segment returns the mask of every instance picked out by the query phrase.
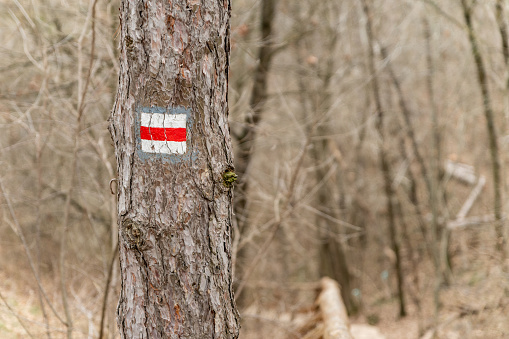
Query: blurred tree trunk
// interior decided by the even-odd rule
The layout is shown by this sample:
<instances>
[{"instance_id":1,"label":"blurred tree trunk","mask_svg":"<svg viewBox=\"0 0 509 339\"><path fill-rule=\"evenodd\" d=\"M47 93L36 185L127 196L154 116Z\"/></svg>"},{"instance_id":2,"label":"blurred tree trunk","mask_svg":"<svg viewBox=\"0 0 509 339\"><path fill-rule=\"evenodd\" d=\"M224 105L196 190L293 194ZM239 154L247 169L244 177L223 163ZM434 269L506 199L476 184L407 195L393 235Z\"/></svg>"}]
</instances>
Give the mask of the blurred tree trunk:
<instances>
[{"instance_id":1,"label":"blurred tree trunk","mask_svg":"<svg viewBox=\"0 0 509 339\"><path fill-rule=\"evenodd\" d=\"M380 158L380 163L384 181L384 189L386 197L386 201L388 221L389 236L392 250L394 252L399 304L399 315L402 317L406 316L406 309L403 288L403 281L402 262L400 250L400 244L397 232L394 207L394 191L392 185L392 172L386 148L384 122L384 112L381 101L380 94L380 89L377 72L375 65L375 40L373 35L372 18L369 5L367 0L362 0L363 10L366 17L366 30L368 41L368 63L371 79L372 88L376 111L376 120L375 125L380 138L380 148L379 152Z\"/></svg>"},{"instance_id":2,"label":"blurred tree trunk","mask_svg":"<svg viewBox=\"0 0 509 339\"><path fill-rule=\"evenodd\" d=\"M340 283L342 297L349 314L354 314L357 310L357 305L353 299L351 292L351 276L343 247L335 231L335 228L331 221L323 216L317 216L316 221L321 234L320 238L321 240L319 251L320 257L319 265L320 275L323 277L329 276ZM330 208L330 204L334 202L332 196L328 194L328 185L324 184L318 193L318 205L321 206L320 211L326 210L325 215L337 219L337 217ZM318 170L315 175L319 177L322 171Z\"/></svg>"},{"instance_id":3,"label":"blurred tree trunk","mask_svg":"<svg viewBox=\"0 0 509 339\"><path fill-rule=\"evenodd\" d=\"M321 277L329 277L339 282L341 289L341 294L348 313L356 313L358 306L353 299L351 292L351 277L346 256L340 238L342 233L336 222L340 217L337 211L344 197L344 190L341 182L342 178L337 173L337 167L340 161L340 152L334 140L330 137L334 132L331 128L331 110L332 103L331 92L332 82L336 69L336 60L335 53L339 40L338 28L332 25L327 30L327 34L322 45L326 51L322 67L318 65L312 66L319 82L299 77L299 82L301 106L306 113L308 120L314 122L307 125L307 132L312 142L310 155L316 167L314 172L317 189L317 198L315 208L321 213L317 213L315 220L320 241L319 250L319 273ZM306 62L304 58L312 49L304 45L304 41L297 41L298 50L296 54L300 55L299 64L303 64ZM319 8L324 11L331 12L339 16L341 10L331 3ZM335 198L334 189L340 190L340 199ZM334 177L338 178L339 183L334 182ZM333 156L336 161L329 161Z\"/></svg>"},{"instance_id":4,"label":"blurred tree trunk","mask_svg":"<svg viewBox=\"0 0 509 339\"><path fill-rule=\"evenodd\" d=\"M431 256L434 265L435 277L433 292L434 312L434 322L437 327L440 308L440 290L442 283L448 284L450 278L447 273L451 270L447 268L448 258L448 251L444 251L445 256L442 259L441 252L442 245L448 248L448 244L440 245L440 240L449 241L448 231L444 224L440 219L444 219L444 214L443 207L445 205L441 198L441 194L444 190L441 184L443 175L441 167L442 159L442 140L441 131L439 123L438 109L435 94L434 82L435 68L435 64L432 51L432 38L429 20L425 17L423 22L424 26L424 35L426 43L426 61L427 67L426 84L431 111L432 129L432 140L431 145L432 153L430 161L431 165L430 186L430 194L429 201L432 215L431 226L431 245L432 249Z\"/></svg>"},{"instance_id":5,"label":"blurred tree trunk","mask_svg":"<svg viewBox=\"0 0 509 339\"><path fill-rule=\"evenodd\" d=\"M236 157L235 166L239 179L235 189L235 198L234 211L239 234L237 236L241 237L245 234L249 227L249 216L248 201L247 197L249 189L249 176L248 172L254 150L254 146L256 138L258 126L261 120L264 109L267 96L267 85L269 72L273 54L273 42L272 38L276 4L277 0L262 0L261 5L261 16L260 20L261 42L258 52L258 62L253 76L254 80L249 103L250 112L246 115L243 127L239 134L233 134L238 143L238 150ZM242 279L247 273L243 268L245 264L246 250L245 246L236 253L235 269L235 275ZM238 296L237 303L241 306L246 303L245 297L247 293Z\"/></svg>"},{"instance_id":6,"label":"blurred tree trunk","mask_svg":"<svg viewBox=\"0 0 509 339\"><path fill-rule=\"evenodd\" d=\"M232 291L230 232L232 213L232 156L228 123L227 91L228 87L230 1L226 0L197 4L193 1L177 0L169 2L123 0L121 6L121 46L119 86L110 125L117 160L118 184L119 251L122 283L118 312L118 324L122 338L238 338L238 318Z\"/></svg>"},{"instance_id":7,"label":"blurred tree trunk","mask_svg":"<svg viewBox=\"0 0 509 339\"><path fill-rule=\"evenodd\" d=\"M253 76L254 80L249 103L250 111L246 116L244 126L238 135L234 135L238 142L239 149L236 158L236 169L239 176L239 181L236 187L235 212L240 232L243 233L246 227L247 221L247 194L249 181L247 175L252 157L258 126L261 120L267 96L267 85L269 72L273 54L273 43L272 39L274 18L275 14L276 0L262 0L261 5L261 17L260 21L261 39L261 43L258 52L258 62Z\"/></svg>"},{"instance_id":8,"label":"blurred tree trunk","mask_svg":"<svg viewBox=\"0 0 509 339\"><path fill-rule=\"evenodd\" d=\"M356 313L358 306L353 299L351 292L351 276L342 243L338 238L339 234L337 224L331 220L338 220L339 217L336 212L338 201L334 200L334 195L331 189L334 185L330 178L330 172L336 172L332 167L337 165L334 162L327 165L318 166L315 171L316 183L319 187L317 194L316 208L322 213L316 215L316 221L319 232L320 243L319 252L319 271L321 277L330 277L340 283L342 297L349 314ZM323 137L332 134L330 130L328 121L325 121L317 126L316 130L313 134L321 137L314 140L311 154L315 164L326 164L332 149L337 146L331 144L335 141ZM331 68L324 80L324 84L323 93L327 93L327 88L330 82L330 78L333 73ZM325 103L326 107L329 107L330 96L325 94L321 103Z\"/></svg>"},{"instance_id":9,"label":"blurred tree trunk","mask_svg":"<svg viewBox=\"0 0 509 339\"><path fill-rule=\"evenodd\" d=\"M505 13L507 2L503 0L497 0L496 4L495 4L497 24L498 25L501 41L502 53L504 61L505 67L505 81L504 104L504 110L506 129L508 128L509 118L509 39L509 35Z\"/></svg>"},{"instance_id":10,"label":"blurred tree trunk","mask_svg":"<svg viewBox=\"0 0 509 339\"><path fill-rule=\"evenodd\" d=\"M320 256L319 267L321 277L329 276L340 283L342 297L349 314L354 314L357 310L357 306L351 294L351 276L342 243L338 237L339 231L337 225L331 220L338 220L339 216L336 212L339 202L334 199L334 195L331 189L334 185L332 181L324 179L330 175L331 167L337 165L333 163L325 166L318 166L315 171L316 183L320 187L317 193L317 209L323 213L316 216L316 221L320 234L320 243L319 254ZM326 119L324 122L320 123L314 134L320 137L313 142L312 156L315 164L326 164L332 149L336 148L334 141L324 136L331 135L330 124ZM333 74L332 64L334 60L330 59L327 75L324 78L324 84L322 89L324 94L320 104L324 104L326 110L330 108L330 97L327 93L331 78Z\"/></svg>"},{"instance_id":11,"label":"blurred tree trunk","mask_svg":"<svg viewBox=\"0 0 509 339\"><path fill-rule=\"evenodd\" d=\"M498 136L494 114L491 102L491 97L488 85L488 78L485 65L474 29L472 14L475 3L467 4L467 0L461 0L464 18L467 25L469 39L472 53L477 71L477 78L482 97L488 135L492 168L494 200L495 227L497 235L497 249L501 252L504 259L507 255L505 227L502 212L503 205L502 190L501 163L499 153Z\"/></svg>"}]
</instances>

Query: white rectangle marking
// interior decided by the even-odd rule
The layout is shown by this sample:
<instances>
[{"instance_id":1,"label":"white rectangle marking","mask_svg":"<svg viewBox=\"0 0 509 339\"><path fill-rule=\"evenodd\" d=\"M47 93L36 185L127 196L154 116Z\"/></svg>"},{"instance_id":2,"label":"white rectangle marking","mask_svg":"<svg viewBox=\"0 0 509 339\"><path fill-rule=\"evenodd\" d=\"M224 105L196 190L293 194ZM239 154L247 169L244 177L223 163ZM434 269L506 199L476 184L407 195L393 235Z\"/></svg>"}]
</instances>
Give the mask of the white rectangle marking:
<instances>
[{"instance_id":1,"label":"white rectangle marking","mask_svg":"<svg viewBox=\"0 0 509 339\"><path fill-rule=\"evenodd\" d=\"M180 154L184 154L186 151L186 142L164 141L145 140L141 139L141 148L143 152L151 153Z\"/></svg>"},{"instance_id":2,"label":"white rectangle marking","mask_svg":"<svg viewBox=\"0 0 509 339\"><path fill-rule=\"evenodd\" d=\"M147 113L141 112L141 126L149 127L162 128L186 128L186 118L187 118L186 114L167 114L151 113Z\"/></svg>"}]
</instances>

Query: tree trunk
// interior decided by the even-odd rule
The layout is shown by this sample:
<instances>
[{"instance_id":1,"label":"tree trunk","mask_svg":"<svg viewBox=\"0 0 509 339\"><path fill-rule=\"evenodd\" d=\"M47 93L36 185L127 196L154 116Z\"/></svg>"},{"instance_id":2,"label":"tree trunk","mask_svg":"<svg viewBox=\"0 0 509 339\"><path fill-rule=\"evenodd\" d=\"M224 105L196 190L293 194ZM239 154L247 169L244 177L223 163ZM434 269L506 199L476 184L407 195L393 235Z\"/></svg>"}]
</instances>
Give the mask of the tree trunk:
<instances>
[{"instance_id":1,"label":"tree trunk","mask_svg":"<svg viewBox=\"0 0 509 339\"><path fill-rule=\"evenodd\" d=\"M235 167L239 176L239 181L235 189L235 195L234 212L238 228L238 238L245 236L249 229L249 208L248 203L249 181L249 169L254 151L254 147L257 133L264 109L267 97L267 85L269 73L273 55L273 27L277 0L261 0L261 16L260 20L261 42L258 52L258 62L253 76L254 80L249 103L250 112L245 117L244 125L238 135L234 134L235 139L238 143L238 150L236 153ZM246 246L236 252L235 274L237 285L235 290L236 292L241 283L250 272L246 272L244 268L248 255ZM237 303L240 307L247 306L247 293L241 294L237 293Z\"/></svg>"},{"instance_id":2,"label":"tree trunk","mask_svg":"<svg viewBox=\"0 0 509 339\"><path fill-rule=\"evenodd\" d=\"M120 75L119 86L110 125L118 166L118 199L119 251L122 283L118 312L118 324L122 338L238 338L238 318L232 290L230 232L232 213L232 183L234 179L227 106L230 4L228 0L202 3L190 0L148 1L123 0L121 6Z\"/></svg>"},{"instance_id":3,"label":"tree trunk","mask_svg":"<svg viewBox=\"0 0 509 339\"><path fill-rule=\"evenodd\" d=\"M468 5L466 0L461 0L464 18L467 25L469 39L473 56L477 71L477 78L482 97L488 135L492 168L494 199L495 228L497 235L497 248L501 253L504 260L507 256L506 239L506 234L502 212L503 207L502 188L501 163L499 154L498 135L494 114L491 102L491 96L488 87L488 77L479 45L474 31L472 13L474 4Z\"/></svg>"},{"instance_id":4,"label":"tree trunk","mask_svg":"<svg viewBox=\"0 0 509 339\"><path fill-rule=\"evenodd\" d=\"M249 103L250 111L245 118L245 123L237 138L239 149L236 158L236 166L239 177L239 183L235 191L239 193L235 203L235 215L236 213L240 232L243 234L248 223L248 218L246 209L249 179L247 174L252 157L258 126L261 120L267 97L267 87L268 77L273 55L273 28L276 4L277 0L262 0L261 5L261 17L260 21L261 39L261 43L258 52L258 61L256 69L254 73L254 80Z\"/></svg>"},{"instance_id":5,"label":"tree trunk","mask_svg":"<svg viewBox=\"0 0 509 339\"><path fill-rule=\"evenodd\" d=\"M406 316L406 310L403 286L403 277L400 248L400 244L397 233L393 201L394 193L392 186L392 181L391 166L388 157L385 141L386 137L384 127L384 112L381 101L380 94L380 88L375 63L375 55L374 42L371 13L367 0L362 0L363 11L366 17L366 32L368 40L368 65L370 73L372 77L371 82L376 111L376 119L375 126L379 135L380 141L380 149L379 153L380 159L380 163L384 181L384 189L386 197L386 201L388 220L389 235L391 246L395 256L395 267L397 282L399 305L399 313L400 317Z\"/></svg>"},{"instance_id":6,"label":"tree trunk","mask_svg":"<svg viewBox=\"0 0 509 339\"><path fill-rule=\"evenodd\" d=\"M327 177L327 174L330 170L330 166L321 166L315 170L316 182L320 186L317 193L317 204L316 208L323 213L316 216L316 221L319 231L320 244L319 251L319 271L321 277L328 276L339 282L341 289L341 294L347 310L349 314L354 314L358 312L358 307L351 293L352 287L352 279L343 245L339 239L337 239L338 227L328 218L339 219L334 205L340 205L334 199L330 188L334 184L328 181L324 184L320 184L320 181ZM331 140L326 139L322 140L317 140L313 142L313 152L311 154L315 164L325 163ZM321 136L332 134L327 124L322 126L318 126L316 135ZM328 98L323 98L324 102L328 101ZM327 92L324 88L323 93Z\"/></svg>"},{"instance_id":7,"label":"tree trunk","mask_svg":"<svg viewBox=\"0 0 509 339\"><path fill-rule=\"evenodd\" d=\"M301 106L305 111L307 106L306 101L310 102L307 120L315 122L307 126L307 132L312 142L312 146L310 154L314 164L318 165L315 171L316 185L318 185L316 207L321 213L316 215L316 224L320 241L319 250L319 273L321 277L328 276L339 282L341 289L341 294L349 314L355 314L358 310L358 306L351 293L352 285L352 279L343 245L337 236L339 230L336 224L330 220L340 218L336 211L341 202L333 198L334 195L331 188L337 185L329 179L322 183L323 179L328 177L328 173L332 170L339 181L340 177L333 168L334 164L327 164L331 148L336 148L334 141L326 137L333 134L329 113L331 109L331 102L330 89L335 70L335 59L333 55L339 41L339 34L333 30L331 34L323 45L327 50L328 57L324 60L324 70L318 74L320 85L313 85L309 80L307 84L305 79L299 78L299 88L304 94L300 96ZM305 52L300 54L304 55L309 51L299 42L298 47ZM319 93L316 97L313 93ZM301 65L304 60L300 60Z\"/></svg>"}]
</instances>

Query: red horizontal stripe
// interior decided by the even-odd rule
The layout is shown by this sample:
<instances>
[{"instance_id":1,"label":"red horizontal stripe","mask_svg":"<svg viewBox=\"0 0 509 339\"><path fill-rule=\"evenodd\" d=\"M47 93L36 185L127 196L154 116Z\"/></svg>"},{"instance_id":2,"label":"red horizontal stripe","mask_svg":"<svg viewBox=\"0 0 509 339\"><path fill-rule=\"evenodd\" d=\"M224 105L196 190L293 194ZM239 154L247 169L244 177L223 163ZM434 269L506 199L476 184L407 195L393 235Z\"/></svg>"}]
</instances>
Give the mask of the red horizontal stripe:
<instances>
[{"instance_id":1,"label":"red horizontal stripe","mask_svg":"<svg viewBox=\"0 0 509 339\"><path fill-rule=\"evenodd\" d=\"M166 141L175 141L179 142L186 141L186 128L159 128L140 126L140 138L145 140Z\"/></svg>"}]
</instances>

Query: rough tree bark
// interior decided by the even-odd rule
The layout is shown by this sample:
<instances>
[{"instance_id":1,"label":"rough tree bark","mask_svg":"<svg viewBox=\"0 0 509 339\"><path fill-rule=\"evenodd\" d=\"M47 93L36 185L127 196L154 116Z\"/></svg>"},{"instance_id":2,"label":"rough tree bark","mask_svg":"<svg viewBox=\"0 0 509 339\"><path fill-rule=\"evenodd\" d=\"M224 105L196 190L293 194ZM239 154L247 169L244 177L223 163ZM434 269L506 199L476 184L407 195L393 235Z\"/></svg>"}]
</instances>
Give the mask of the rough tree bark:
<instances>
[{"instance_id":1,"label":"rough tree bark","mask_svg":"<svg viewBox=\"0 0 509 339\"><path fill-rule=\"evenodd\" d=\"M228 85L230 1L226 0L215 1L175 0L170 1L122 0L120 11L121 26L120 81L110 125L118 166L118 201L119 251L122 283L118 312L118 324L122 338L238 338L238 318L232 290L230 232L232 213L233 162L228 124L227 90Z\"/></svg>"}]
</instances>

